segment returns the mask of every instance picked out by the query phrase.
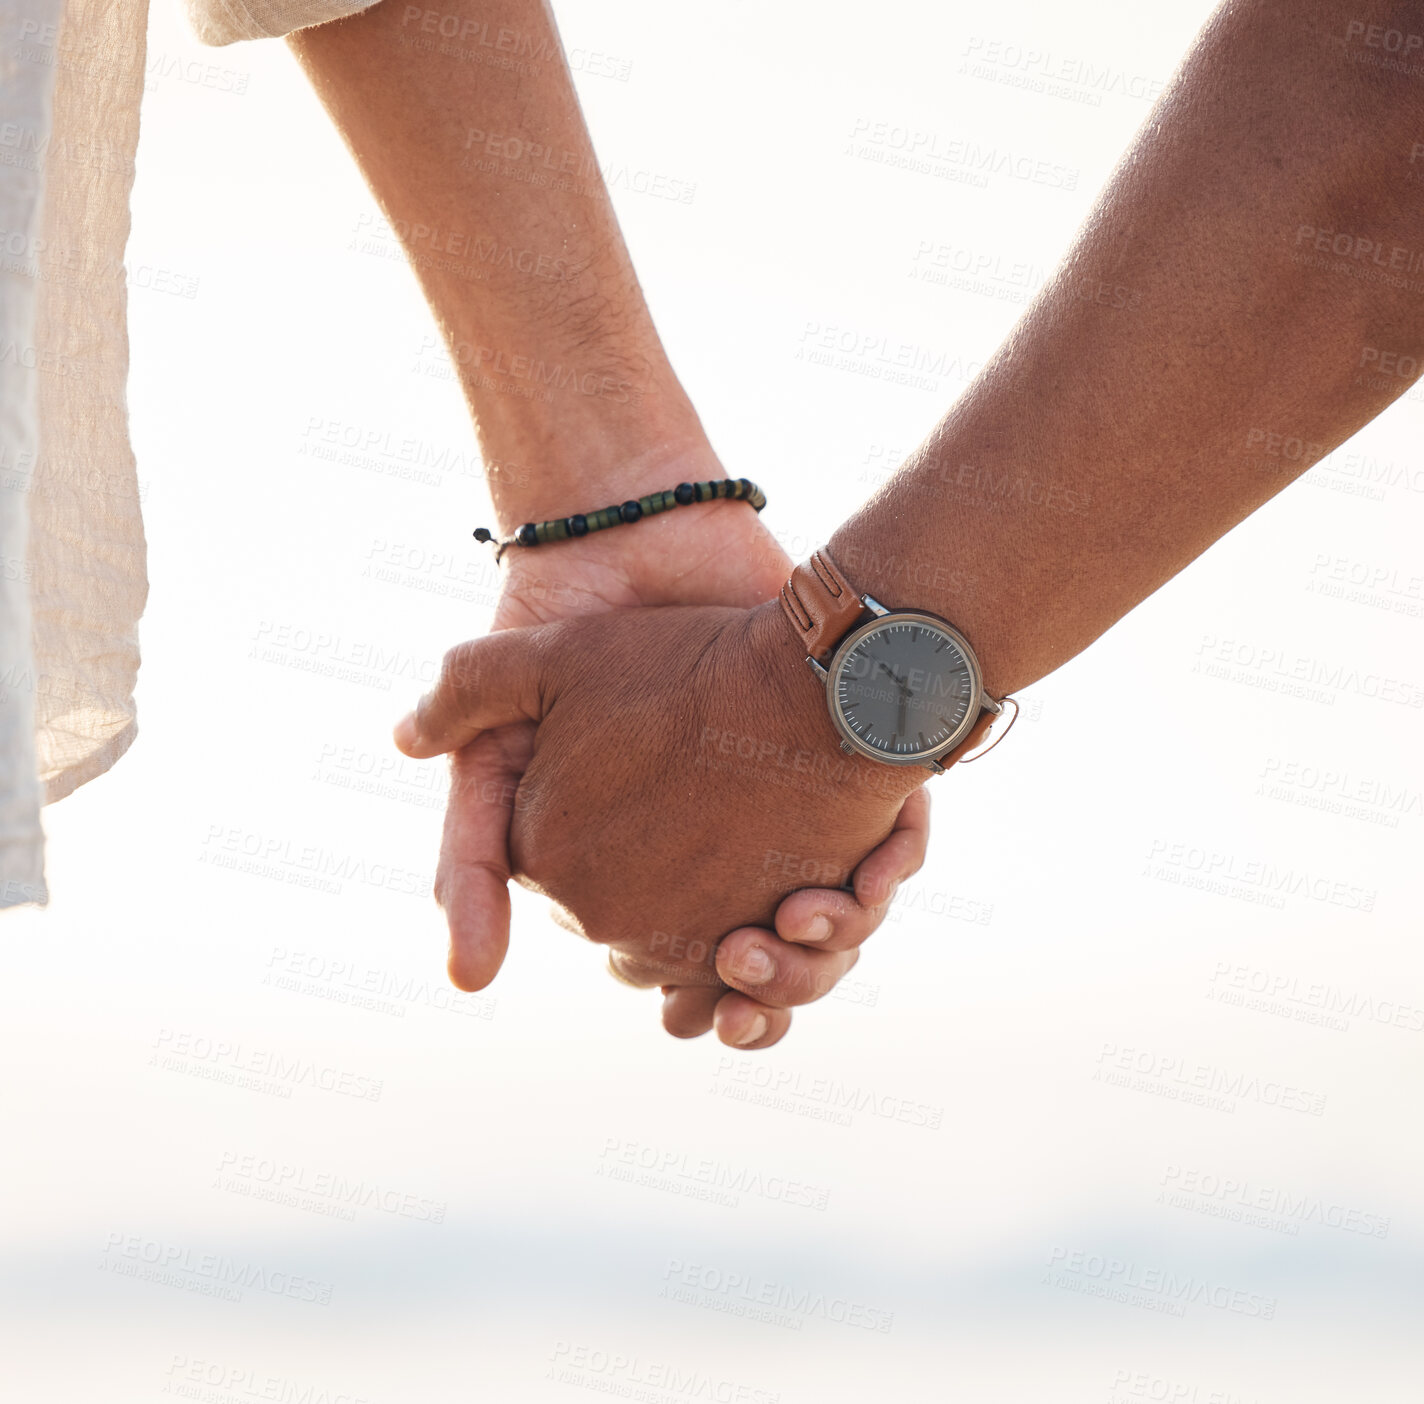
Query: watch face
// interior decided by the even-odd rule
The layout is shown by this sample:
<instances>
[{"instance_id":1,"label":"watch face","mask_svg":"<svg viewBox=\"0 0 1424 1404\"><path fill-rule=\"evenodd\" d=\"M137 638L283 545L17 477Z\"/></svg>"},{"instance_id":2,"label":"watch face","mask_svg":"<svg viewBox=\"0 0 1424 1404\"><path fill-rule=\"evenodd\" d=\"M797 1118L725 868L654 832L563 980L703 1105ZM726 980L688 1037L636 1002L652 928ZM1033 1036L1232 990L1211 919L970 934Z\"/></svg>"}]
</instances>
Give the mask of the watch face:
<instances>
[{"instance_id":1,"label":"watch face","mask_svg":"<svg viewBox=\"0 0 1424 1404\"><path fill-rule=\"evenodd\" d=\"M843 641L831 665L828 690L832 714L844 736L860 751L891 763L914 764L941 753L966 732L980 712L981 685L979 668L967 643L954 629L928 615L895 611L858 628Z\"/></svg>"}]
</instances>

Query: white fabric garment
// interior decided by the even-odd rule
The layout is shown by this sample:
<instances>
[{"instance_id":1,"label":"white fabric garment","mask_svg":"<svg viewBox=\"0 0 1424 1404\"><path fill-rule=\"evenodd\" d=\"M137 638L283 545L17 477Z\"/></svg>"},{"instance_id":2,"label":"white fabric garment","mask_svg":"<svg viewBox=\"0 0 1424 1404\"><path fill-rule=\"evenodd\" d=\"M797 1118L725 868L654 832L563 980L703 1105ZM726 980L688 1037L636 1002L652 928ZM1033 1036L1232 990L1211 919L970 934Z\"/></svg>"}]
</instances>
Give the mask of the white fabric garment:
<instances>
[{"instance_id":1,"label":"white fabric garment","mask_svg":"<svg viewBox=\"0 0 1424 1404\"><path fill-rule=\"evenodd\" d=\"M139 661L137 624L147 597L144 536L125 405L128 358L124 258L143 87L147 9L146 0L0 0L0 371L0 907L46 900L39 805L62 797L112 766L137 734L133 692ZM196 34L210 45L278 35L359 12L377 0L184 0Z\"/></svg>"}]
</instances>

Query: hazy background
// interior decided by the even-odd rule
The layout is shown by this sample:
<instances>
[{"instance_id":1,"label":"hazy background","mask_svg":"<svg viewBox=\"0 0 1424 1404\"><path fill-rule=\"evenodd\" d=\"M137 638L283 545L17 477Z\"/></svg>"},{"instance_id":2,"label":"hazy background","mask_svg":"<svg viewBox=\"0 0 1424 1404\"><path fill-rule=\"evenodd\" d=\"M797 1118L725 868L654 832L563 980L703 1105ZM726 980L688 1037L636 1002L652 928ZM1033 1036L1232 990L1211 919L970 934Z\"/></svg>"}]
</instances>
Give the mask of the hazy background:
<instances>
[{"instance_id":1,"label":"hazy background","mask_svg":"<svg viewBox=\"0 0 1424 1404\"><path fill-rule=\"evenodd\" d=\"M440 1404L462 1401L925 1401L1232 1404L1417 1398L1421 1293L1421 711L1370 692L1422 695L1421 394L1415 391L1025 700L1026 720L990 760L936 784L931 857L839 996L800 1013L785 1044L753 1057L660 1033L656 997L624 989L520 892L508 966L487 995L454 999L443 983L443 923L429 896L441 810L442 768L398 759L388 733L450 643L485 628L495 577L468 533L489 514L465 412L415 285L352 165L281 43L202 51L163 0L154 7L132 245L133 419L152 560L137 744L113 772L47 812L51 908L4 915L4 1393L17 1401ZM821 541L958 395L1054 263L1210 8L1205 3L950 5L616 3L556 7L591 128L657 322L727 465L767 488L767 520L797 556ZM905 345L924 367L922 386L876 378ZM1282 689L1297 669L1318 678L1305 698ZM924 169L895 165L912 131Z\"/></svg>"}]
</instances>

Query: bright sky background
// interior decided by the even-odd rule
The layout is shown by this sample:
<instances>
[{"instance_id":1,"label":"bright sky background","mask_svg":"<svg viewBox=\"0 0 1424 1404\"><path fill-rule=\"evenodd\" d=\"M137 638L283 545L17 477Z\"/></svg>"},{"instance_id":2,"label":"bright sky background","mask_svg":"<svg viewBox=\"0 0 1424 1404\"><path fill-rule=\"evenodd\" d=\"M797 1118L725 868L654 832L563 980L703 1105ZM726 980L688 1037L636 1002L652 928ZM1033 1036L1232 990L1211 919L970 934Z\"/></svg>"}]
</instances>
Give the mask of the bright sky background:
<instances>
[{"instance_id":1,"label":"bright sky background","mask_svg":"<svg viewBox=\"0 0 1424 1404\"><path fill-rule=\"evenodd\" d=\"M413 281L346 154L280 43L201 51L166 0L154 8L133 237L131 405L152 561L137 744L113 772L48 812L50 909L6 913L3 959L6 1398L55 1404L247 1403L572 1404L605 1393L669 1404L974 1400L974 1404L1286 1404L1414 1399L1418 1376L1424 996L1420 710L1357 691L1350 676L1424 689L1422 390L1411 394L1068 666L1025 694L1026 720L991 759L936 784L931 858L839 997L801 1013L784 1045L753 1057L661 1035L655 996L629 992L520 892L511 959L490 993L449 1006L441 918L428 897L440 820L441 767L398 760L387 735L447 646L485 628L494 576L468 534L488 513L464 409ZM1206 3L944 5L614 3L557 5L595 141L659 326L728 466L767 488L769 521L796 555L818 544L951 403L1053 265L1208 11ZM925 385L886 384L876 356L921 347ZM309 849L346 873L329 892L297 886ZM239 1302L201 1294L218 1259L248 1280ZM908 133L940 156L926 172L885 163ZM994 154L985 184L965 183L960 142ZM1297 666L1334 676L1310 699L1281 690ZM1195 1082L1239 1089L1207 1107L1179 1099ZM183 79L177 59L218 66L212 87ZM374 1011L350 1000L364 981L387 991ZM871 349L809 359L821 338ZM656 174L686 202L639 193ZM1261 876L1297 890L1263 905ZM341 1218L339 1179L366 1205ZM1320 1000L1354 1011L1313 1023Z\"/></svg>"}]
</instances>

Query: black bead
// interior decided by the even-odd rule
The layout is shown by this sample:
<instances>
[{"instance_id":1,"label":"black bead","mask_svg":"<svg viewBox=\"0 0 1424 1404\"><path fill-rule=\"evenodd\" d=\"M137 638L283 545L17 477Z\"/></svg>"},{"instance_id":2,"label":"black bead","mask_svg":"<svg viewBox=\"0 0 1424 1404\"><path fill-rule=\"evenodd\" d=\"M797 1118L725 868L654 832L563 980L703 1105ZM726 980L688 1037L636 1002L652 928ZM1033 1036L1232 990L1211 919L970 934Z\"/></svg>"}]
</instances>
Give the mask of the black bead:
<instances>
[{"instance_id":1,"label":"black bead","mask_svg":"<svg viewBox=\"0 0 1424 1404\"><path fill-rule=\"evenodd\" d=\"M568 518L568 527L572 536L580 537L586 534L588 530L586 515L578 514Z\"/></svg>"},{"instance_id":2,"label":"black bead","mask_svg":"<svg viewBox=\"0 0 1424 1404\"><path fill-rule=\"evenodd\" d=\"M684 482L675 487L674 494L676 502L680 505L689 505L694 501L695 493L692 483Z\"/></svg>"},{"instance_id":3,"label":"black bead","mask_svg":"<svg viewBox=\"0 0 1424 1404\"><path fill-rule=\"evenodd\" d=\"M620 512L622 519L626 524L638 521L642 515L642 508L636 500L628 500L621 505Z\"/></svg>"},{"instance_id":4,"label":"black bead","mask_svg":"<svg viewBox=\"0 0 1424 1404\"><path fill-rule=\"evenodd\" d=\"M743 478L737 480L740 491L740 496L742 500L751 499L753 492L753 485L750 480Z\"/></svg>"},{"instance_id":5,"label":"black bead","mask_svg":"<svg viewBox=\"0 0 1424 1404\"><path fill-rule=\"evenodd\" d=\"M533 546L537 544L537 529L535 523L526 523L519 528L515 535L516 541L523 546Z\"/></svg>"},{"instance_id":6,"label":"black bead","mask_svg":"<svg viewBox=\"0 0 1424 1404\"><path fill-rule=\"evenodd\" d=\"M473 534L476 541L482 543L487 543L494 539L492 533L487 529L482 527L475 529Z\"/></svg>"}]
</instances>

